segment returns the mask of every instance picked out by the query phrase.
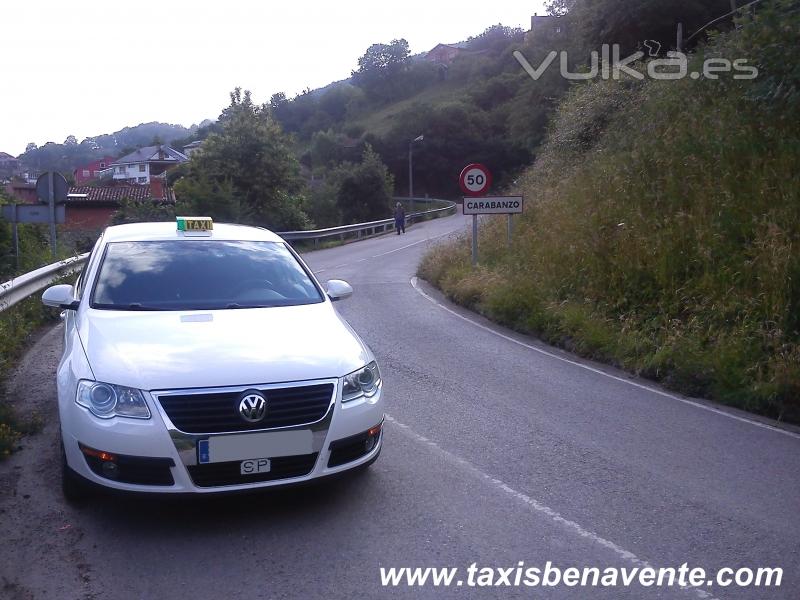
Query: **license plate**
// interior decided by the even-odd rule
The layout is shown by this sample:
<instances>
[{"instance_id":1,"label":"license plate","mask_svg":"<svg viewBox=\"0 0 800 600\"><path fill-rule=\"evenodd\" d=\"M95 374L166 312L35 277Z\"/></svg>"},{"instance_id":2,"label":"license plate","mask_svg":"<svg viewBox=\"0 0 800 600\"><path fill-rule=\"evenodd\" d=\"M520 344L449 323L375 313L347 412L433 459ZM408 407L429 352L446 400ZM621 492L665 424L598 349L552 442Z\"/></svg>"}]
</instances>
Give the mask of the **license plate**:
<instances>
[{"instance_id":1,"label":"license plate","mask_svg":"<svg viewBox=\"0 0 800 600\"><path fill-rule=\"evenodd\" d=\"M240 471L241 475L247 475L270 472L271 466L271 461L267 458L262 458L258 459L243 460L240 465Z\"/></svg>"},{"instance_id":2,"label":"license plate","mask_svg":"<svg viewBox=\"0 0 800 600\"><path fill-rule=\"evenodd\" d=\"M309 454L313 452L313 434L311 430L291 430L232 435L213 436L206 440L200 440L197 445L198 461L201 464L253 460L259 460L258 456L271 458Z\"/></svg>"}]
</instances>

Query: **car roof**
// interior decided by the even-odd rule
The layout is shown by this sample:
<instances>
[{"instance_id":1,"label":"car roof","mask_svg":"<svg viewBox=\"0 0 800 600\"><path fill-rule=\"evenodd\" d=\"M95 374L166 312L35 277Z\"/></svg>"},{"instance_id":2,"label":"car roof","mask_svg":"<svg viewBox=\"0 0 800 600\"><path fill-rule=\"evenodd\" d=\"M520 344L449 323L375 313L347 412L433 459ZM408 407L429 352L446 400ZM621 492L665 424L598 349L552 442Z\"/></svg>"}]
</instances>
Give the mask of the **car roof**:
<instances>
[{"instance_id":1,"label":"car roof","mask_svg":"<svg viewBox=\"0 0 800 600\"><path fill-rule=\"evenodd\" d=\"M258 241L283 242L281 238L273 232L263 228L235 224L213 223L213 230L210 235L184 235L184 232L177 230L176 221L166 222L139 223L111 226L106 229L102 238L105 243L128 241L203 240Z\"/></svg>"}]
</instances>

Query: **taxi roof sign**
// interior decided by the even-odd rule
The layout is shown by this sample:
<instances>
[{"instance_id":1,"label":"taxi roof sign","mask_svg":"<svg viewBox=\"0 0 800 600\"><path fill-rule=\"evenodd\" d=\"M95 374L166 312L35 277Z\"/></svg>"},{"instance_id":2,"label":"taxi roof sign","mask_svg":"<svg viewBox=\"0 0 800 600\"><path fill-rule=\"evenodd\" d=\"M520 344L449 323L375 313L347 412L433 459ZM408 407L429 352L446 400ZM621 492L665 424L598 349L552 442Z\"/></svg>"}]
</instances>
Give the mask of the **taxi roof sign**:
<instances>
[{"instance_id":1,"label":"taxi roof sign","mask_svg":"<svg viewBox=\"0 0 800 600\"><path fill-rule=\"evenodd\" d=\"M213 222L211 217L176 217L177 226L177 230L183 232L188 235L209 235L213 229Z\"/></svg>"}]
</instances>

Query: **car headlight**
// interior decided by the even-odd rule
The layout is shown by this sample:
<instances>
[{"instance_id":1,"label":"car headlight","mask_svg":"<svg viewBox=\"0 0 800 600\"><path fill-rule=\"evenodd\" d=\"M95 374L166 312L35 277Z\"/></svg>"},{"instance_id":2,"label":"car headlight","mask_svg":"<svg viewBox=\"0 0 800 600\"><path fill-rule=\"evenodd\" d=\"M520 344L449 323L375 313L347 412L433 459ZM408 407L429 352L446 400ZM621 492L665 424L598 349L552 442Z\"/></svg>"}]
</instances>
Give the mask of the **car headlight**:
<instances>
[{"instance_id":1,"label":"car headlight","mask_svg":"<svg viewBox=\"0 0 800 600\"><path fill-rule=\"evenodd\" d=\"M368 398L374 396L380 388L381 384L380 373L376 362L374 361L364 367L347 375L343 378L342 391L342 402L349 402L364 397Z\"/></svg>"},{"instance_id":2,"label":"car headlight","mask_svg":"<svg viewBox=\"0 0 800 600\"><path fill-rule=\"evenodd\" d=\"M100 382L81 380L78 385L76 400L78 404L88 409L96 416L102 418L111 418L117 416L142 419L150 419L150 413L141 391L137 389Z\"/></svg>"}]
</instances>

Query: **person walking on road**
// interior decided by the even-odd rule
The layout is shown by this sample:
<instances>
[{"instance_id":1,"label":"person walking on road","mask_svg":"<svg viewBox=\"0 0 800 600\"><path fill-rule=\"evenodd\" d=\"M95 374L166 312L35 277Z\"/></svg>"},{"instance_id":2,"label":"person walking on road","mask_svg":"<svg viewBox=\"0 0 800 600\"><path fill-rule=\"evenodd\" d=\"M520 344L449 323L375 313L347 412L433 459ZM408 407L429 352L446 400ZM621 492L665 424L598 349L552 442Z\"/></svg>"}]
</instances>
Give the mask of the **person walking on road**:
<instances>
[{"instance_id":1,"label":"person walking on road","mask_svg":"<svg viewBox=\"0 0 800 600\"><path fill-rule=\"evenodd\" d=\"M397 202L394 213L395 225L396 230L398 235L405 232L405 212L401 202Z\"/></svg>"}]
</instances>

